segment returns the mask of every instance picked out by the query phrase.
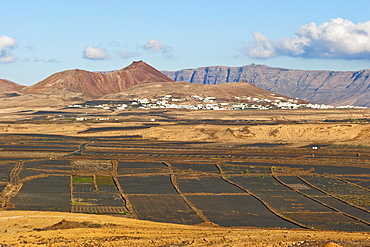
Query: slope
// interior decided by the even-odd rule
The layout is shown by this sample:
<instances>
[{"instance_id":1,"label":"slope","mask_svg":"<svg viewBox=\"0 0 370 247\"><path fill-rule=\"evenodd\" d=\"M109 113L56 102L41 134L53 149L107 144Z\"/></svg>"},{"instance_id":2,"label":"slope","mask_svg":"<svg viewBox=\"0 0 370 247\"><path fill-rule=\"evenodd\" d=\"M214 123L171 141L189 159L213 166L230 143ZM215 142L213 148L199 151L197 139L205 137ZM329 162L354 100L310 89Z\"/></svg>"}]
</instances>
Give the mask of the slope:
<instances>
[{"instance_id":1,"label":"slope","mask_svg":"<svg viewBox=\"0 0 370 247\"><path fill-rule=\"evenodd\" d=\"M135 85L154 82L173 81L165 76L159 71L142 61L133 62L133 63L127 67L120 70L105 74L98 72L91 72L77 69L65 71L54 74L40 82L32 86L25 88L22 92L29 93L46 93L52 91L59 91L79 93L86 96L97 98L107 94L116 93L120 92Z\"/></svg>"},{"instance_id":2,"label":"slope","mask_svg":"<svg viewBox=\"0 0 370 247\"><path fill-rule=\"evenodd\" d=\"M0 93L11 92L17 92L21 91L24 87L24 86L18 84L7 80L1 79L0 80Z\"/></svg>"},{"instance_id":3,"label":"slope","mask_svg":"<svg viewBox=\"0 0 370 247\"><path fill-rule=\"evenodd\" d=\"M128 89L123 92L104 96L105 99L123 99L135 97L142 98L158 98L167 95L171 95L185 99L190 101L190 95L197 95L203 97L215 97L221 100L235 100L235 97L240 97L244 96L249 97L254 97L266 99L273 99L276 97L281 95L274 94L249 83L241 81L233 83L213 85L203 85L184 82L168 82L144 84L138 85Z\"/></svg>"}]
</instances>

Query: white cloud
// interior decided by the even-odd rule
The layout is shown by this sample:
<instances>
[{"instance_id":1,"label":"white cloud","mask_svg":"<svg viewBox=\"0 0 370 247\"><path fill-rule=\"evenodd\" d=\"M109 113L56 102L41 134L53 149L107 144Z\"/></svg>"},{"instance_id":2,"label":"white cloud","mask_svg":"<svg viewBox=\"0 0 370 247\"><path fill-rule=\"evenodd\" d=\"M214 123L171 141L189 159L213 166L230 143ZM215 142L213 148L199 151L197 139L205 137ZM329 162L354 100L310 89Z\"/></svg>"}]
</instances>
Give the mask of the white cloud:
<instances>
[{"instance_id":1,"label":"white cloud","mask_svg":"<svg viewBox=\"0 0 370 247\"><path fill-rule=\"evenodd\" d=\"M38 58L25 58L21 61L25 62L29 62L44 63L59 63L60 61L55 58L44 59L40 58L42 59Z\"/></svg>"},{"instance_id":2,"label":"white cloud","mask_svg":"<svg viewBox=\"0 0 370 247\"><path fill-rule=\"evenodd\" d=\"M143 47L144 49L153 50L157 51L163 49L164 47L163 43L159 41L155 40L148 40L147 45L146 43Z\"/></svg>"},{"instance_id":3,"label":"white cloud","mask_svg":"<svg viewBox=\"0 0 370 247\"><path fill-rule=\"evenodd\" d=\"M120 57L125 59L137 56L140 54L137 52L124 52L120 51L119 53L118 51L118 54Z\"/></svg>"},{"instance_id":4,"label":"white cloud","mask_svg":"<svg viewBox=\"0 0 370 247\"><path fill-rule=\"evenodd\" d=\"M152 51L159 51L163 53L163 54L167 54L168 56L172 57L171 50L172 52L172 47L165 45L161 42L157 40L148 40L148 42L144 45L141 47L144 49Z\"/></svg>"},{"instance_id":5,"label":"white cloud","mask_svg":"<svg viewBox=\"0 0 370 247\"><path fill-rule=\"evenodd\" d=\"M4 36L0 36L0 63L7 63L14 62L16 59L12 53L11 54L11 50L15 49L17 46L17 41L13 38L3 35Z\"/></svg>"},{"instance_id":6,"label":"white cloud","mask_svg":"<svg viewBox=\"0 0 370 247\"><path fill-rule=\"evenodd\" d=\"M90 46L88 46L83 52L82 57L83 55L83 58L94 60L105 60L109 58L109 56L106 50L104 49L97 48Z\"/></svg>"},{"instance_id":7,"label":"white cloud","mask_svg":"<svg viewBox=\"0 0 370 247\"><path fill-rule=\"evenodd\" d=\"M318 26L315 22L302 26L297 30L295 35L290 38L283 38L273 41L268 39L262 34L258 32L253 32L255 45L247 48L247 53L250 57L259 58L267 58L284 55L293 57L316 58L328 58L351 59L370 59L370 21L356 24L348 20L340 18L335 18Z\"/></svg>"}]
</instances>

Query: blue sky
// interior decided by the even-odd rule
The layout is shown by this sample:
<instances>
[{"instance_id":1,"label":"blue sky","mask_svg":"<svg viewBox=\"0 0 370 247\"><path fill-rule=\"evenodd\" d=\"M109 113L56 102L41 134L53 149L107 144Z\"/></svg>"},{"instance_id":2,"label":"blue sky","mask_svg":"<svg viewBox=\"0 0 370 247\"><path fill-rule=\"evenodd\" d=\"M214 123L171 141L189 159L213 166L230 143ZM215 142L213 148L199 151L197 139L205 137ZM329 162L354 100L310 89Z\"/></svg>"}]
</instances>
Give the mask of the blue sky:
<instances>
[{"instance_id":1,"label":"blue sky","mask_svg":"<svg viewBox=\"0 0 370 247\"><path fill-rule=\"evenodd\" d=\"M2 0L0 6L0 78L10 80L23 85L32 85L56 72L75 68L95 71L116 70L127 66L133 61L142 60L160 70L176 70L216 65L233 66L242 66L252 63L296 69L345 70L357 70L370 68L370 0L257 0L137 0L133 1L117 0Z\"/></svg>"}]
</instances>

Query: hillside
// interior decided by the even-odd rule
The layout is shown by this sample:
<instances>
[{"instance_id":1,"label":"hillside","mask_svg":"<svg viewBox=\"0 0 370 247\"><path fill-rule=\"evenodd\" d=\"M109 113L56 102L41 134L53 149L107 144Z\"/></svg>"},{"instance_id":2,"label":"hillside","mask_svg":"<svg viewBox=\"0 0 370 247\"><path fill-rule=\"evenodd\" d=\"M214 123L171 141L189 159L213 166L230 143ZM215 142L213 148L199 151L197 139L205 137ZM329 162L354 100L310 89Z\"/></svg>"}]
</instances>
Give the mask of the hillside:
<instances>
[{"instance_id":1,"label":"hillside","mask_svg":"<svg viewBox=\"0 0 370 247\"><path fill-rule=\"evenodd\" d=\"M24 88L24 86L18 84L7 80L1 79L0 80L0 93L11 92L18 92Z\"/></svg>"},{"instance_id":2,"label":"hillside","mask_svg":"<svg viewBox=\"0 0 370 247\"><path fill-rule=\"evenodd\" d=\"M232 67L220 66L202 67L194 69L186 69L178 71L161 71L167 76L176 81L181 81L202 84L217 84L241 81L246 81L271 92L282 94L290 97L297 98L310 102L324 104L365 106L370 107L370 69L353 72L351 71L322 71L296 70L270 67L263 65L249 65L241 67Z\"/></svg>"},{"instance_id":3,"label":"hillside","mask_svg":"<svg viewBox=\"0 0 370 247\"><path fill-rule=\"evenodd\" d=\"M57 73L32 86L25 88L22 92L29 93L45 93L56 90L59 91L79 93L86 96L97 98L107 94L117 93L122 91L135 85L154 82L166 82L173 81L157 70L149 65L141 61L134 62L129 66L120 70L109 73L91 72L83 70L70 70Z\"/></svg>"},{"instance_id":4,"label":"hillside","mask_svg":"<svg viewBox=\"0 0 370 247\"><path fill-rule=\"evenodd\" d=\"M160 223L117 217L87 214L77 214L54 212L5 211L4 211L0 213L0 218L3 223L0 227L2 234L1 242L2 246L190 246L250 246L281 247L294 246L298 243L308 246L329 247L352 246L366 246L368 234L347 232L275 229L237 228L229 228L198 225L194 226Z\"/></svg>"},{"instance_id":5,"label":"hillside","mask_svg":"<svg viewBox=\"0 0 370 247\"><path fill-rule=\"evenodd\" d=\"M105 99L119 99L131 97L152 98L161 97L165 95L171 95L189 100L190 95L197 95L203 97L215 97L222 100L235 100L235 97L240 97L244 96L255 97L266 99L271 99L282 95L277 95L246 82L238 82L226 84L210 85L203 85L184 82L165 82L161 83L141 84L128 89L123 92L104 96Z\"/></svg>"}]
</instances>

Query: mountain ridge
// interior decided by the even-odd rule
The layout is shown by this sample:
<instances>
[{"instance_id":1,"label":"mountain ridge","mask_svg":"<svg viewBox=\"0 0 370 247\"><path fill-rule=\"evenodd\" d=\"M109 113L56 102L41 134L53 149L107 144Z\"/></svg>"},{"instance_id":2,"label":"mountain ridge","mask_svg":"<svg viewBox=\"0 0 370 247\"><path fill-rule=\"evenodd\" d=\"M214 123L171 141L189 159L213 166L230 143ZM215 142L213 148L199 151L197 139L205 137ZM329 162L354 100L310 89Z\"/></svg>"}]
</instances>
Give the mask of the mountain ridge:
<instances>
[{"instance_id":1,"label":"mountain ridge","mask_svg":"<svg viewBox=\"0 0 370 247\"><path fill-rule=\"evenodd\" d=\"M297 98L310 102L323 104L342 105L348 104L350 105L370 107L370 69L355 71L306 70L298 70L274 67L270 67L265 65L256 65L252 64L239 67L217 66L201 67L194 69L187 69L176 71L160 71L164 74L175 81L184 81L199 84L217 84L241 81L246 81L268 91L285 95L290 97Z\"/></svg>"},{"instance_id":2,"label":"mountain ridge","mask_svg":"<svg viewBox=\"0 0 370 247\"><path fill-rule=\"evenodd\" d=\"M138 61L120 70L114 71L110 73L93 72L77 69L64 71L56 73L37 83L31 86L24 88L21 92L30 93L41 93L53 90L69 91L76 93L81 93L86 96L89 96L93 98L98 98L108 94L117 93L122 92L122 91L135 85L154 82L173 81L151 66L142 61Z\"/></svg>"},{"instance_id":3,"label":"mountain ridge","mask_svg":"<svg viewBox=\"0 0 370 247\"><path fill-rule=\"evenodd\" d=\"M8 80L2 79L0 79L0 93L13 92L18 92L22 90L25 86L23 86L21 85Z\"/></svg>"},{"instance_id":4,"label":"mountain ridge","mask_svg":"<svg viewBox=\"0 0 370 247\"><path fill-rule=\"evenodd\" d=\"M61 93L69 98L68 94L77 94L81 97L98 98L112 94L116 94L138 85L156 82L168 82L181 81L196 84L220 84L245 81L270 92L287 96L293 98L298 98L307 102L322 104L363 106L370 107L370 69L355 71L306 70L298 70L252 64L239 67L217 66L201 67L194 69L185 69L177 71L159 71L142 61L135 61L130 65L120 70L105 72L93 72L77 69L58 72L31 86L26 87L7 80L0 80L0 93L13 92L28 94L42 93L53 94Z\"/></svg>"}]
</instances>

